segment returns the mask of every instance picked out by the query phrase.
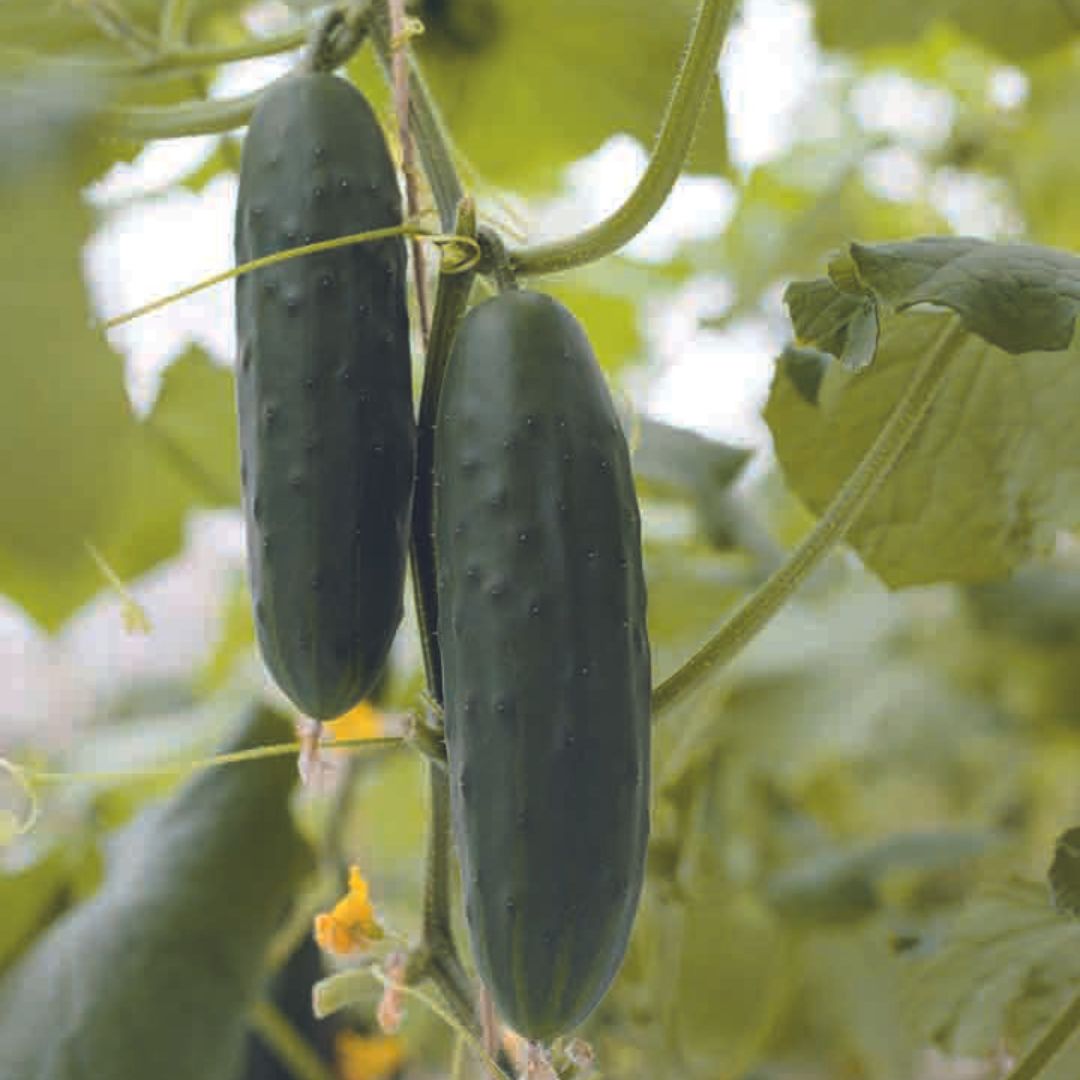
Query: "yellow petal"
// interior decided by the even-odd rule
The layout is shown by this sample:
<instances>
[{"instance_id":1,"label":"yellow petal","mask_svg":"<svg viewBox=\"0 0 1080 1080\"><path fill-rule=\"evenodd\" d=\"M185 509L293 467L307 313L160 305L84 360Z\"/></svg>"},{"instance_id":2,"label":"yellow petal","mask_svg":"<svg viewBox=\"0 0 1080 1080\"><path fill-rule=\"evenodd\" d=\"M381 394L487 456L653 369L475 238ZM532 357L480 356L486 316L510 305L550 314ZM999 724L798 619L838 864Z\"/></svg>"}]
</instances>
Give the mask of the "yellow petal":
<instances>
[{"instance_id":1,"label":"yellow petal","mask_svg":"<svg viewBox=\"0 0 1080 1080\"><path fill-rule=\"evenodd\" d=\"M381 737L384 733L384 726L381 714L367 701L363 701L337 719L326 722L323 726L336 741L369 739Z\"/></svg>"},{"instance_id":2,"label":"yellow petal","mask_svg":"<svg viewBox=\"0 0 1080 1080\"><path fill-rule=\"evenodd\" d=\"M405 1061L405 1045L399 1036L373 1035L361 1035L348 1031L342 1031L337 1036L335 1045L339 1070L344 1080L381 1080L394 1074Z\"/></svg>"}]
</instances>

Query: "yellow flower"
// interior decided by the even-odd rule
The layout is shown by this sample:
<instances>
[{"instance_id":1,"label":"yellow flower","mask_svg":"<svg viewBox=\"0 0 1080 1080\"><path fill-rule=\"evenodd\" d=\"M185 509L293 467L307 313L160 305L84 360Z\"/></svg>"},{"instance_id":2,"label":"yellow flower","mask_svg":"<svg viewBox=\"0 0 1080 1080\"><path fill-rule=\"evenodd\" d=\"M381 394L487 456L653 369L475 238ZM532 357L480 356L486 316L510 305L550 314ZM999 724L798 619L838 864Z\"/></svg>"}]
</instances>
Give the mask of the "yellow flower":
<instances>
[{"instance_id":1,"label":"yellow flower","mask_svg":"<svg viewBox=\"0 0 1080 1080\"><path fill-rule=\"evenodd\" d=\"M314 929L316 940L321 948L334 954L343 955L365 951L375 942L383 938L383 930L376 918L369 896L369 888L358 867L350 868L348 891L346 896L339 900L330 913L324 913L316 916Z\"/></svg>"},{"instance_id":2,"label":"yellow flower","mask_svg":"<svg viewBox=\"0 0 1080 1080\"><path fill-rule=\"evenodd\" d=\"M326 722L323 726L336 741L379 738L385 733L382 715L367 701L362 701L343 715L331 721Z\"/></svg>"},{"instance_id":3,"label":"yellow flower","mask_svg":"<svg viewBox=\"0 0 1080 1080\"><path fill-rule=\"evenodd\" d=\"M405 1059L405 1047L401 1037L390 1035L361 1035L348 1031L342 1031L337 1036L335 1044L338 1067L343 1080L382 1080L391 1076L401 1068Z\"/></svg>"}]
</instances>

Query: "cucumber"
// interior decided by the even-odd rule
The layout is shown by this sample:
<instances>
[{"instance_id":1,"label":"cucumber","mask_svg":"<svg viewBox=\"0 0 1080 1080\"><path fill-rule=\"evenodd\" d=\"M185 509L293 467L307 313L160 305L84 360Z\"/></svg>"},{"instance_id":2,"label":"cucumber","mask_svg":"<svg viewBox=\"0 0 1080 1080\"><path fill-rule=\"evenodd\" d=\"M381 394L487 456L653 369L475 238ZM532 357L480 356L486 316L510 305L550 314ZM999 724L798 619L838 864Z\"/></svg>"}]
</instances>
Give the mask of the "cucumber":
<instances>
[{"instance_id":1,"label":"cucumber","mask_svg":"<svg viewBox=\"0 0 1080 1080\"><path fill-rule=\"evenodd\" d=\"M470 310L456 334L439 403L435 443L435 530L440 641L453 824L461 867L467 922L476 965L505 1022L530 1039L546 1039L577 1026L599 1002L622 962L639 898L649 826L650 667L639 516L627 445L599 367L583 330L569 311L548 295L509 291Z\"/></svg>"},{"instance_id":2,"label":"cucumber","mask_svg":"<svg viewBox=\"0 0 1080 1080\"><path fill-rule=\"evenodd\" d=\"M397 237L297 258L240 276L236 284L237 396L249 574L259 643L264 662L280 688L305 714L320 720L339 715L361 701L382 668L401 617L415 451L403 239ZM236 212L235 249L238 263L302 244L401 223L401 202L394 169L377 119L363 96L349 83L325 73L290 77L269 91L254 112L244 144Z\"/></svg>"}]
</instances>

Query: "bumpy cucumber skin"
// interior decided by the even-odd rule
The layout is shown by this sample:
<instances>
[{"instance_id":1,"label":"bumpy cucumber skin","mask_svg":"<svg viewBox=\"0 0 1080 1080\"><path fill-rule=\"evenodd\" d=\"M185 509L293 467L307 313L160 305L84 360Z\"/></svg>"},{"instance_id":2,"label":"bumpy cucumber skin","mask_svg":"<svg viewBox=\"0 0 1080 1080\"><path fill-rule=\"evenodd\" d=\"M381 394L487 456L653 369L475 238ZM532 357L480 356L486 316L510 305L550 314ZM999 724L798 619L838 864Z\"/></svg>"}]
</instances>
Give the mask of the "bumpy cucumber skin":
<instances>
[{"instance_id":1,"label":"bumpy cucumber skin","mask_svg":"<svg viewBox=\"0 0 1080 1080\"><path fill-rule=\"evenodd\" d=\"M439 596L438 631L442 660L453 817L475 962L504 1020L528 1038L547 1039L580 1023L600 1001L622 960L639 900L649 826L650 672L639 517L627 445L596 359L580 325L561 304L542 294L509 291L472 309L458 331L440 398L435 445L435 524Z\"/></svg>"},{"instance_id":2,"label":"bumpy cucumber skin","mask_svg":"<svg viewBox=\"0 0 1080 1080\"><path fill-rule=\"evenodd\" d=\"M236 282L237 394L249 573L261 654L278 685L304 713L321 720L340 715L361 700L381 670L401 618L415 450L403 239L394 238L302 257L241 276ZM244 145L235 227L236 259L242 262L298 245L401 223L401 205L395 174L378 122L366 100L350 83L324 73L294 76L269 91L254 113Z\"/></svg>"}]
</instances>

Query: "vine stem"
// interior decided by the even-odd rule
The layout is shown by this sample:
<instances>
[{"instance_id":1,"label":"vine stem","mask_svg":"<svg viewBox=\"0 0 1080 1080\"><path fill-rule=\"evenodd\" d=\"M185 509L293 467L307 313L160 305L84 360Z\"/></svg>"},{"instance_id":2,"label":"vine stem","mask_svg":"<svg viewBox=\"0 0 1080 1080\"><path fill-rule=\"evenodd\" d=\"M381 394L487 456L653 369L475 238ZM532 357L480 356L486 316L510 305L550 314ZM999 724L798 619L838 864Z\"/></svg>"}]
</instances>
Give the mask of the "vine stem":
<instances>
[{"instance_id":1,"label":"vine stem","mask_svg":"<svg viewBox=\"0 0 1080 1080\"><path fill-rule=\"evenodd\" d=\"M1012 1071L1007 1074L1006 1080L1034 1080L1080 1026L1080 994L1071 1000L1066 1007Z\"/></svg>"},{"instance_id":2,"label":"vine stem","mask_svg":"<svg viewBox=\"0 0 1080 1080\"><path fill-rule=\"evenodd\" d=\"M245 124L268 87L229 99L191 102L172 106L113 106L103 111L102 119L110 134L140 141L162 138L174 138L227 132Z\"/></svg>"},{"instance_id":3,"label":"vine stem","mask_svg":"<svg viewBox=\"0 0 1080 1080\"><path fill-rule=\"evenodd\" d=\"M654 690L652 700L654 716L658 716L705 678L712 669L725 665L763 629L800 584L843 537L878 490L913 437L943 383L951 356L966 332L960 320L951 316L937 341L920 362L904 394L862 460L807 537L784 564L754 593L701 649Z\"/></svg>"},{"instance_id":4,"label":"vine stem","mask_svg":"<svg viewBox=\"0 0 1080 1080\"><path fill-rule=\"evenodd\" d=\"M414 488L411 558L415 602L421 633L427 679L433 699L439 706L443 704L440 660L436 632L437 605L433 535L433 476L436 409L454 334L464 313L475 275L471 269L456 273L440 273L425 366L418 417L416 482ZM466 197L460 203L453 226L458 236L472 239L476 234L476 210L472 200Z\"/></svg>"},{"instance_id":5,"label":"vine stem","mask_svg":"<svg viewBox=\"0 0 1080 1080\"><path fill-rule=\"evenodd\" d=\"M511 250L509 255L512 268L519 275L545 274L590 263L618 250L631 240L651 221L667 198L684 165L709 88L715 76L720 51L735 5L733 0L701 0L671 98L645 172L625 202L607 218L575 236Z\"/></svg>"},{"instance_id":6,"label":"vine stem","mask_svg":"<svg viewBox=\"0 0 1080 1080\"><path fill-rule=\"evenodd\" d=\"M476 270L455 268L453 273L445 269L439 276L420 401L417 442L417 459L410 552L415 607L420 627L427 681L434 702L441 707L443 695L437 632L436 566L433 539L433 470L436 409L453 337L465 309ZM458 1023L473 1032L478 1028L467 977L458 955L451 924L451 833L449 784L445 768L433 762L429 764L429 828L424 890L422 943L414 953L408 970L409 982L429 977L439 990ZM464 197L457 208L455 226L463 238L475 238L476 214L472 200ZM450 251L443 250L444 268L455 261Z\"/></svg>"}]
</instances>

